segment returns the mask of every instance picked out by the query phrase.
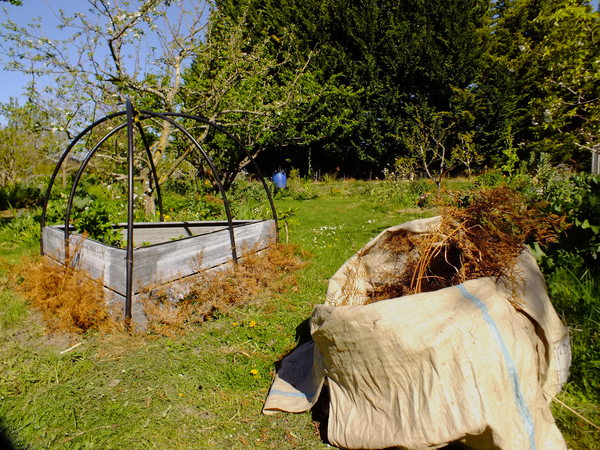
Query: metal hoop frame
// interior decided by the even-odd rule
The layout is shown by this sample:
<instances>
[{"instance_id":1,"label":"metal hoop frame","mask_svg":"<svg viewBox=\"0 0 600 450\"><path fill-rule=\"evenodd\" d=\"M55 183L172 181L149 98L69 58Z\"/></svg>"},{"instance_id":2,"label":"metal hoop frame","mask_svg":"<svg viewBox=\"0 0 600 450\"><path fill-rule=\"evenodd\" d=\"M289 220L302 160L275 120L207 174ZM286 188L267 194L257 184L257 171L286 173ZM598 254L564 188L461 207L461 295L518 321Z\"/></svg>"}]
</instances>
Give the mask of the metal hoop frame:
<instances>
[{"instance_id":1,"label":"metal hoop frame","mask_svg":"<svg viewBox=\"0 0 600 450\"><path fill-rule=\"evenodd\" d=\"M252 164L266 192L276 229L278 229L278 221L272 194L258 165L248 150L239 139L221 126L203 117L189 114L166 112L162 113L135 109L128 98L125 110L108 115L96 121L87 127L74 138L60 157L51 176L43 203L40 224L40 253L44 256L43 230L46 225L47 209L53 187L60 169L77 144L94 129L108 120L125 116L125 120L103 136L87 154L75 175L68 200L65 216L64 236L65 260L69 258L70 229L69 225L75 194L81 178L91 159L107 140L125 128L127 129L127 182L128 212L127 229L125 317L127 321L132 317L133 273L134 184L134 128L139 132L147 156L158 205L160 222L164 221L163 205L159 180L146 135L143 130L142 121L149 119L159 119L167 122L182 133L195 147L209 166L222 198L226 214L233 260L236 264L238 259L230 203L223 185L221 175L210 157L200 144L186 128L177 122L174 118L181 118L201 123L226 135Z\"/></svg>"}]
</instances>

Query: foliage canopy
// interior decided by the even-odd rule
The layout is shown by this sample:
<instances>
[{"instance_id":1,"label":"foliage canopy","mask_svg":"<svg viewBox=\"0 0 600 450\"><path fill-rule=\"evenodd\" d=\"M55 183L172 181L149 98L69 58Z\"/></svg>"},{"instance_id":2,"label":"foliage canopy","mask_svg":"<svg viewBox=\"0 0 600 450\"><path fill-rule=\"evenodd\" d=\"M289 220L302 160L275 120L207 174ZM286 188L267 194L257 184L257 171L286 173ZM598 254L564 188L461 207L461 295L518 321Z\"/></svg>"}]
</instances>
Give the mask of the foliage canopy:
<instances>
[{"instance_id":1,"label":"foliage canopy","mask_svg":"<svg viewBox=\"0 0 600 450\"><path fill-rule=\"evenodd\" d=\"M593 11L588 0L422 1L365 0L357 3L338 0L218 0L214 1L153 0L149 2L134 1L116 5L103 1L88 1L89 14L70 17L58 10L62 29L72 33L62 40L47 39L39 22L24 28L7 19L1 28L8 68L54 79L44 92L39 84L31 84L28 94L58 130L71 131L97 113L113 110L129 95L140 108L190 112L214 120L238 135L267 170L299 168L302 174L333 171L359 177L380 176L385 168L434 177L498 166L510 173L544 153L550 154L554 163L567 163L579 169L587 167L591 151L598 151L600 105L599 34L600 13ZM245 158L227 156L227 145L205 130L199 130L200 139L230 180L249 163ZM196 175L207 171L198 155L184 147L166 152L171 132L167 126L153 144L154 162L166 157L177 163L186 158ZM146 51L144 38L159 44Z\"/></svg>"}]
</instances>

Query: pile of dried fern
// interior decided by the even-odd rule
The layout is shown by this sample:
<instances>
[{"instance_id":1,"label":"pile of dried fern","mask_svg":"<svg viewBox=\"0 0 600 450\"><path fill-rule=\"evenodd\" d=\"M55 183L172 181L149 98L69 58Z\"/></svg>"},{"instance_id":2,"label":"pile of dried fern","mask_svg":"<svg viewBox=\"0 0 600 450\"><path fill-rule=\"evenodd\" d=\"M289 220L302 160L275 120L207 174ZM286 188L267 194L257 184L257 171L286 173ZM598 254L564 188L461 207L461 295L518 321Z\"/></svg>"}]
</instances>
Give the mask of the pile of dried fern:
<instances>
[{"instance_id":1,"label":"pile of dried fern","mask_svg":"<svg viewBox=\"0 0 600 450\"><path fill-rule=\"evenodd\" d=\"M423 292L428 292L462 283L467 280L485 277L504 278L514 287L518 281L518 274L514 270L517 259L528 243L535 241L542 245L555 241L558 232L566 227L564 217L543 212L540 205L529 206L518 192L505 186L492 189L483 189L471 194L466 206L444 206L439 228L435 232L419 234L397 234L388 239L383 246L389 252L407 254L409 258L404 270L398 273L387 274L386 282L375 287L370 296L370 302Z\"/></svg>"}]
</instances>

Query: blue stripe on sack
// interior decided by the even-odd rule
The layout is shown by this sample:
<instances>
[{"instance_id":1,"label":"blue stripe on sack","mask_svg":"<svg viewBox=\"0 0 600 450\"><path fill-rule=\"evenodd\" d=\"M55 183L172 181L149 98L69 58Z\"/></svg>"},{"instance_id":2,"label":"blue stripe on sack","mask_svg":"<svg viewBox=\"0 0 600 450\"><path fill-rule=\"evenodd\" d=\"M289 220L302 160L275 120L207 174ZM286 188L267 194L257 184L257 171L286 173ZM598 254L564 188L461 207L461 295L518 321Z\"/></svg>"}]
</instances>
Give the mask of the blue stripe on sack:
<instances>
[{"instance_id":1,"label":"blue stripe on sack","mask_svg":"<svg viewBox=\"0 0 600 450\"><path fill-rule=\"evenodd\" d=\"M472 294L461 284L456 286L464 296L474 304L481 312L484 319L491 329L502 351L509 375L516 403L529 437L530 445L531 450L536 450L533 420L525 402L521 389L517 372L515 365L510 355L507 347L495 322L490 315L487 307L482 301Z\"/></svg>"},{"instance_id":2,"label":"blue stripe on sack","mask_svg":"<svg viewBox=\"0 0 600 450\"><path fill-rule=\"evenodd\" d=\"M283 396L292 397L303 397L309 400L313 397L314 397L315 393L311 394L306 394L299 392L288 392L277 390L272 390L271 389L270 394L274 394Z\"/></svg>"}]
</instances>

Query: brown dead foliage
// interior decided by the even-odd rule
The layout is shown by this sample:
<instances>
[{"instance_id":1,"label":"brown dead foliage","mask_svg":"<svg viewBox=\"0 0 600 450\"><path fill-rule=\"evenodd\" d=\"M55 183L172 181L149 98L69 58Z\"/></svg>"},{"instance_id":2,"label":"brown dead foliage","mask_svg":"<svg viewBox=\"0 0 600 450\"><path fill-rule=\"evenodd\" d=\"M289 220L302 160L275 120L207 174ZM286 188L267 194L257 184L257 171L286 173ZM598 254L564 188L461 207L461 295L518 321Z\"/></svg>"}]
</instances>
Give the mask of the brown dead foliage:
<instances>
[{"instance_id":1,"label":"brown dead foliage","mask_svg":"<svg viewBox=\"0 0 600 450\"><path fill-rule=\"evenodd\" d=\"M439 229L433 233L413 234L399 234L392 237L383 245L389 252L408 255L408 260L402 272L386 274L386 282L376 285L370 296L369 303L410 294L432 291L459 284L467 280L488 277L506 280L514 292L520 276L515 270L516 261L528 242L537 242L542 245L555 241L558 232L566 227L565 218L542 212L540 207L528 206L520 194L509 187L502 186L492 189L483 189L474 193L465 207L449 206L444 207Z\"/></svg>"},{"instance_id":2,"label":"brown dead foliage","mask_svg":"<svg viewBox=\"0 0 600 450\"><path fill-rule=\"evenodd\" d=\"M223 312L256 299L260 294L280 293L294 288L297 284L293 272L305 264L306 256L295 245L277 244L264 251L248 253L236 266L219 270L208 271L196 276L184 299L178 302L168 298L168 293L161 293L160 288L154 290L152 299L142 294L138 300L142 301L149 321L147 330L166 335L172 335L184 332L189 324L202 322L217 312ZM74 269L68 263L65 267L43 256L24 260L21 264L10 267L11 279L10 284L30 302L31 306L40 311L49 330L69 333L95 330L105 333L124 331L125 324L111 313L105 301L102 283L91 279L83 273Z\"/></svg>"},{"instance_id":3,"label":"brown dead foliage","mask_svg":"<svg viewBox=\"0 0 600 450\"><path fill-rule=\"evenodd\" d=\"M102 284L91 279L82 273L70 267L59 264L44 257L38 257L25 260L19 265L13 268L13 276L17 276L21 282L17 284L16 290L29 300L30 304L41 312L45 322L52 331L71 332L84 332L90 330L97 330L103 332L111 332L121 329L122 325L115 321L109 312L104 299Z\"/></svg>"},{"instance_id":4,"label":"brown dead foliage","mask_svg":"<svg viewBox=\"0 0 600 450\"><path fill-rule=\"evenodd\" d=\"M262 295L285 292L297 286L297 281L293 272L305 265L306 254L301 252L297 246L289 244L277 244L262 252L246 254L237 265L221 269L207 271L195 276L184 298L178 301L169 298L168 291L154 290L152 294L143 298L145 312L149 320L148 329L153 332L166 335L172 335L184 332L189 325L202 322L219 312L223 313L235 307L248 303Z\"/></svg>"}]
</instances>

